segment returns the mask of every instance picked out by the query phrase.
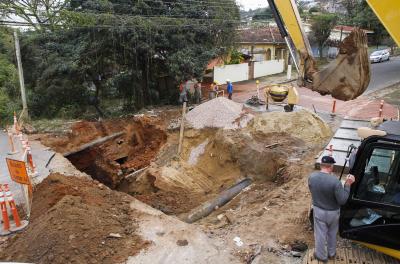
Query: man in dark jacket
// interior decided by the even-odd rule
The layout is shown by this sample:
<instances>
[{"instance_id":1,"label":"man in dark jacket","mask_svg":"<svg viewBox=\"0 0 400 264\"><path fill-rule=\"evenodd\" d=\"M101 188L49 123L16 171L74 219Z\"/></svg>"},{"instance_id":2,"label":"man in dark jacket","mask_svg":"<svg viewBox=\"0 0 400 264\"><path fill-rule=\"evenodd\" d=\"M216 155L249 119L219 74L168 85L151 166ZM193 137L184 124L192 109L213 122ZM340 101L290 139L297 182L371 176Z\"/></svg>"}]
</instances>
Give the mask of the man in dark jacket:
<instances>
[{"instance_id":1,"label":"man in dark jacket","mask_svg":"<svg viewBox=\"0 0 400 264\"><path fill-rule=\"evenodd\" d=\"M314 256L318 261L325 262L334 258L336 254L336 238L339 224L340 206L346 203L350 193L350 186L355 180L354 175L348 175L344 187L336 176L332 174L333 168L335 161L331 156L323 156L321 162L321 168L320 172L316 172L311 174L308 180L309 187L312 197L314 220L315 251Z\"/></svg>"}]
</instances>

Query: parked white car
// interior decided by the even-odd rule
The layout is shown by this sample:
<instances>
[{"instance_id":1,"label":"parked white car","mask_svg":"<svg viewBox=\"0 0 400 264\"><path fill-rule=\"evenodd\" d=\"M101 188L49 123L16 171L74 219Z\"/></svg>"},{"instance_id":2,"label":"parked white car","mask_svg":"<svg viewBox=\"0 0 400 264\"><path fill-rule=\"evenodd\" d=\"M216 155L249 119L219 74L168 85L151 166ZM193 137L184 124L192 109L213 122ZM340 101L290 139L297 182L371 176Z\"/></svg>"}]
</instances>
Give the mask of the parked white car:
<instances>
[{"instance_id":1,"label":"parked white car","mask_svg":"<svg viewBox=\"0 0 400 264\"><path fill-rule=\"evenodd\" d=\"M390 54L388 50L377 50L379 51L375 51L370 55L370 59L371 63L375 63L377 62L388 61L390 58Z\"/></svg>"}]
</instances>

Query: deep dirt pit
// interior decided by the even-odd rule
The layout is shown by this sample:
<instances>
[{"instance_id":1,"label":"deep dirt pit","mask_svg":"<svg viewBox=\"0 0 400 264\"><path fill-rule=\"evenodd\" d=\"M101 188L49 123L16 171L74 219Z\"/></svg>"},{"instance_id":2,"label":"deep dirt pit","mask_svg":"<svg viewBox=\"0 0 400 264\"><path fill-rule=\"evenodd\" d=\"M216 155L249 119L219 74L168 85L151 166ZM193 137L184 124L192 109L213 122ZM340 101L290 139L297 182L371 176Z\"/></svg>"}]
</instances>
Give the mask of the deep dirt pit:
<instances>
[{"instance_id":1,"label":"deep dirt pit","mask_svg":"<svg viewBox=\"0 0 400 264\"><path fill-rule=\"evenodd\" d=\"M235 130L213 129L193 129L189 127L185 130L183 150L181 157L177 157L178 131L167 130L169 123L159 117L142 115L137 117L99 122L79 122L73 125L69 134L56 137L49 135L41 137L41 142L57 151L63 153L78 149L82 145L117 132L124 132L124 134L100 144L67 157L75 166L111 188L127 193L165 213L185 217L191 210L207 200L211 199L244 178L250 178L255 183L272 184L276 188L292 179L294 173L289 173L297 164L291 161L304 159L315 146L320 144L329 133L323 122L307 111L303 113L280 113L259 115L245 128ZM140 173L131 177L135 171ZM309 130L312 125L315 129Z\"/></svg>"},{"instance_id":2,"label":"deep dirt pit","mask_svg":"<svg viewBox=\"0 0 400 264\"><path fill-rule=\"evenodd\" d=\"M210 236L217 236L225 240L230 247L235 247L233 240L234 236L240 236L245 243L259 244L266 248L279 248L298 240L311 243L311 235L305 222L309 201L306 178L313 168L314 157L329 137L331 132L324 122L314 115L306 111L302 113L278 113L274 115L262 114L255 117L246 128L235 130L214 129L210 128L199 130L186 127L182 156L177 157L178 130L167 130L169 123L157 117L144 116L127 119L98 122L81 122L74 125L70 134L56 137L52 135L42 136L42 142L62 153L74 150L91 141L118 132L125 131L124 135L80 153L70 159L77 167L112 188L127 193L149 205L166 213L184 219L188 213L204 202L214 198L222 191L244 178L252 178L253 184L229 203L198 222ZM125 179L126 175L144 168L143 172ZM247 247L239 252L240 257L246 254Z\"/></svg>"},{"instance_id":3,"label":"deep dirt pit","mask_svg":"<svg viewBox=\"0 0 400 264\"><path fill-rule=\"evenodd\" d=\"M157 156L159 150L166 141L167 135L160 119L153 117L136 117L127 119L111 120L101 122L90 122L84 121L75 123L71 128L71 132L66 135L57 136L51 135L46 135L41 137L41 142L60 153L74 153L66 156L76 168L88 174L94 179L99 181L105 184L111 188L116 189L124 180L126 175L133 172L149 166L151 161ZM124 133L122 135L115 137L103 143L75 153L73 152L83 145L92 142L96 139L105 137L120 132Z\"/></svg>"}]
</instances>

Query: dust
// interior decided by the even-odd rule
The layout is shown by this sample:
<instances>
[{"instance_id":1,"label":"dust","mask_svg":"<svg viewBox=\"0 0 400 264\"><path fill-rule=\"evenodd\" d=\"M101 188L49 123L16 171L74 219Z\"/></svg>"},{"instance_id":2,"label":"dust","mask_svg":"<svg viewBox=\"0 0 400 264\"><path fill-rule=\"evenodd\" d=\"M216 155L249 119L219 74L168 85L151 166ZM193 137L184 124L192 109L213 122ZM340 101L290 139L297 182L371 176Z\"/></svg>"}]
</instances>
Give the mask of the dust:
<instances>
[{"instance_id":1,"label":"dust","mask_svg":"<svg viewBox=\"0 0 400 264\"><path fill-rule=\"evenodd\" d=\"M52 174L39 185L34 192L34 197L30 224L27 229L13 237L8 241L0 256L1 260L12 261L42 263L120 263L126 261L128 257L136 254L142 249L147 248L148 242L142 240L140 236L136 234L138 213L129 208L133 198L125 194L113 191L101 184L96 183L91 180L73 177L68 177L58 174Z\"/></svg>"}]
</instances>

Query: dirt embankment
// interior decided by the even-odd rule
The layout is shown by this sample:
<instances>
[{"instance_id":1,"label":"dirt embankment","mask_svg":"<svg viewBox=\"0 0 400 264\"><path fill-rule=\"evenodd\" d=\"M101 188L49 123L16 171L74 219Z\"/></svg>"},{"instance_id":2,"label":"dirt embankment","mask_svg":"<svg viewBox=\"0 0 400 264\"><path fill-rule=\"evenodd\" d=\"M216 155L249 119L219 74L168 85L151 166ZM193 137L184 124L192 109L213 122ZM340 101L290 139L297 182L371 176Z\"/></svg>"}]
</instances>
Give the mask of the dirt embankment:
<instances>
[{"instance_id":1,"label":"dirt embankment","mask_svg":"<svg viewBox=\"0 0 400 264\"><path fill-rule=\"evenodd\" d=\"M21 233L11 238L1 252L0 259L10 261L45 263L118 263L125 262L128 257L136 254L142 249L148 247L148 242L144 241L136 234L137 226L137 213L130 208L130 203L133 199L130 195L110 190L103 185L90 180L73 177L67 177L57 174L53 174L36 187L34 194L31 221L27 229Z\"/></svg>"}]
</instances>

